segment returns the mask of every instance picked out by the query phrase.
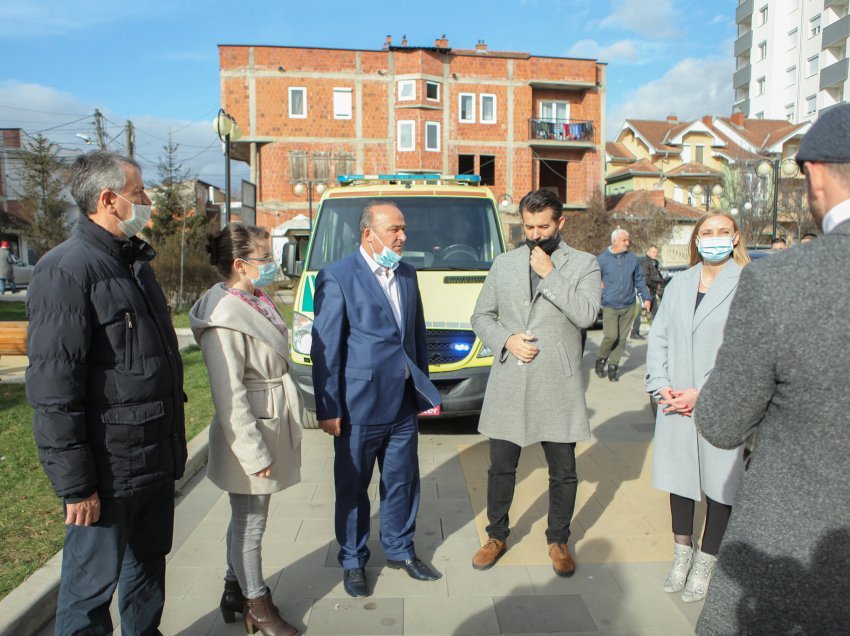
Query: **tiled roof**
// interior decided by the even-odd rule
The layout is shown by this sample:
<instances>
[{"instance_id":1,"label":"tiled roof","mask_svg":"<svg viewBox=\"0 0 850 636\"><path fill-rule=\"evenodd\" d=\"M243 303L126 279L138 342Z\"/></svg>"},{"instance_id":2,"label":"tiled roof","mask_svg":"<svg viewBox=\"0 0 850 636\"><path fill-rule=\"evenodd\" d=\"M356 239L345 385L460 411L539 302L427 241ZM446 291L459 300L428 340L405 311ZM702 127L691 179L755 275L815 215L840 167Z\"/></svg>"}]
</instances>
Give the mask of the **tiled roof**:
<instances>
[{"instance_id":1,"label":"tiled roof","mask_svg":"<svg viewBox=\"0 0 850 636\"><path fill-rule=\"evenodd\" d=\"M533 56L532 55L524 52L513 52L493 51L489 50L482 52L472 49L451 49L451 54L454 55L466 56L485 57L515 58L520 59L527 59Z\"/></svg>"},{"instance_id":2,"label":"tiled roof","mask_svg":"<svg viewBox=\"0 0 850 636\"><path fill-rule=\"evenodd\" d=\"M718 178L722 176L720 172L707 167L704 163L693 162L682 164L664 173L668 176L712 176L710 177Z\"/></svg>"},{"instance_id":3,"label":"tiled roof","mask_svg":"<svg viewBox=\"0 0 850 636\"><path fill-rule=\"evenodd\" d=\"M606 176L607 179L631 174L636 175L646 175L661 176L662 171L658 168L647 159L642 159Z\"/></svg>"},{"instance_id":4,"label":"tiled roof","mask_svg":"<svg viewBox=\"0 0 850 636\"><path fill-rule=\"evenodd\" d=\"M629 214L633 216L646 216L651 207L660 207L672 220L692 220L699 219L704 213L703 209L676 202L663 196L661 192L652 192L644 190L629 191L624 194L608 198L609 209L615 216Z\"/></svg>"},{"instance_id":5,"label":"tiled roof","mask_svg":"<svg viewBox=\"0 0 850 636\"><path fill-rule=\"evenodd\" d=\"M805 124L794 125L784 120L777 120L745 118L742 127L734 123L732 118L718 118L729 127L758 148L763 149L775 143L798 128L802 128Z\"/></svg>"},{"instance_id":6,"label":"tiled roof","mask_svg":"<svg viewBox=\"0 0 850 636\"><path fill-rule=\"evenodd\" d=\"M670 146L664 143L667 138L671 128L679 126L679 123L673 124L667 121L647 120L636 120L630 119L625 121L658 151L678 154L682 150L674 146Z\"/></svg>"},{"instance_id":7,"label":"tiled roof","mask_svg":"<svg viewBox=\"0 0 850 636\"><path fill-rule=\"evenodd\" d=\"M635 161L636 157L624 144L616 142L606 142L606 152L613 160L622 160Z\"/></svg>"}]
</instances>

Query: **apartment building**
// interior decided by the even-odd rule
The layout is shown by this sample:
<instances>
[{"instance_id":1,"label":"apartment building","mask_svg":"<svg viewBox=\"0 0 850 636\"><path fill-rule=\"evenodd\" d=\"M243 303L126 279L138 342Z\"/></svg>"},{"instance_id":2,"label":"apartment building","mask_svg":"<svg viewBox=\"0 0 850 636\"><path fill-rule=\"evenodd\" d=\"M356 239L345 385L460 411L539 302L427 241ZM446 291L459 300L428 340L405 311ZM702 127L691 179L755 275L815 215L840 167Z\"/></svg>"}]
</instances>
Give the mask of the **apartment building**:
<instances>
[{"instance_id":1,"label":"apartment building","mask_svg":"<svg viewBox=\"0 0 850 636\"><path fill-rule=\"evenodd\" d=\"M794 123L814 121L819 113L847 99L848 64L847 45L850 29L849 0L740 0L736 10L737 36L734 46L736 69L733 76L734 100L733 110L751 118L784 119Z\"/></svg>"},{"instance_id":2,"label":"apartment building","mask_svg":"<svg viewBox=\"0 0 850 636\"><path fill-rule=\"evenodd\" d=\"M594 190L603 184L604 152L605 64L593 60L536 56L527 53L493 51L481 40L471 49L452 49L444 35L429 46L394 45L389 35L381 49L366 50L237 45L219 45L222 107L235 118L245 135L233 143L232 156L250 164L251 179L257 186L257 222L271 227L308 211L311 199L342 174L417 173L478 174L497 196L510 195L514 211L519 198L533 188L549 188L558 193L566 209L584 209Z\"/></svg>"}]
</instances>

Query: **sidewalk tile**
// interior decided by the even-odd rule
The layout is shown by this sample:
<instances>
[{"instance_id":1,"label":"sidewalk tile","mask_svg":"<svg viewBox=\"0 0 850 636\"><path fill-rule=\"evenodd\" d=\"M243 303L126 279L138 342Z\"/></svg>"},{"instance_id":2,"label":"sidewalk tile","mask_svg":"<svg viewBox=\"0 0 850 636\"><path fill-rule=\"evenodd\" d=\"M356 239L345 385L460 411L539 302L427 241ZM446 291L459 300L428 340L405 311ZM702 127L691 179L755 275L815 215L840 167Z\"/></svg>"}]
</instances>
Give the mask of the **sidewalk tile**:
<instances>
[{"instance_id":1,"label":"sidewalk tile","mask_svg":"<svg viewBox=\"0 0 850 636\"><path fill-rule=\"evenodd\" d=\"M613 576L603 564L587 564L579 563L574 575L570 577L560 577L554 573L551 565L531 566L526 567L536 595L572 594L616 594L622 592Z\"/></svg>"},{"instance_id":2,"label":"sidewalk tile","mask_svg":"<svg viewBox=\"0 0 850 636\"><path fill-rule=\"evenodd\" d=\"M377 576L374 580L370 579L370 584L373 598L398 598L406 600L410 598L439 598L446 599L448 592L445 577L435 581L420 581L412 579L407 573L400 570L396 570L386 567L377 570Z\"/></svg>"},{"instance_id":3,"label":"sidewalk tile","mask_svg":"<svg viewBox=\"0 0 850 636\"><path fill-rule=\"evenodd\" d=\"M496 612L501 630L505 632L518 633L586 631L593 631L597 626L580 595L537 596L520 596L498 597L493 599Z\"/></svg>"},{"instance_id":4,"label":"sidewalk tile","mask_svg":"<svg viewBox=\"0 0 850 636\"><path fill-rule=\"evenodd\" d=\"M653 630L663 628L690 629L689 621L675 608L673 603L664 592L648 593L632 591L624 594L608 594L604 595L586 594L581 596L594 619L600 631L647 629Z\"/></svg>"},{"instance_id":5,"label":"sidewalk tile","mask_svg":"<svg viewBox=\"0 0 850 636\"><path fill-rule=\"evenodd\" d=\"M436 599L424 598L404 599L404 636L414 635L419 636L434 635L499 633L499 625L492 599L488 597L459 599L449 598Z\"/></svg>"},{"instance_id":6,"label":"sidewalk tile","mask_svg":"<svg viewBox=\"0 0 850 636\"><path fill-rule=\"evenodd\" d=\"M464 564L446 567L443 573L448 583L449 596L458 598L480 596L506 596L514 594L533 595L534 591L526 567L505 566L500 563L487 571L479 571L472 568L471 561Z\"/></svg>"},{"instance_id":7,"label":"sidewalk tile","mask_svg":"<svg viewBox=\"0 0 850 636\"><path fill-rule=\"evenodd\" d=\"M308 636L329 635L360 636L399 635L403 634L404 624L404 601L400 599L353 599L344 596L337 598L325 598L316 602L313 607L307 632Z\"/></svg>"}]
</instances>

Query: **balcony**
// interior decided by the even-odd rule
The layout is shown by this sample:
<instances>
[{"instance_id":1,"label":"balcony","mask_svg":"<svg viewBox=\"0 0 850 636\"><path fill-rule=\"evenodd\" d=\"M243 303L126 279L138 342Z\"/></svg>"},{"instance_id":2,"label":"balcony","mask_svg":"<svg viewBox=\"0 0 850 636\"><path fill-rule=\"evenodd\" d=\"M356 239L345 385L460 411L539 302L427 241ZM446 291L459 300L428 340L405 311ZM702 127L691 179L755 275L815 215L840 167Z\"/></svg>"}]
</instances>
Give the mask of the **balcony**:
<instances>
[{"instance_id":1,"label":"balcony","mask_svg":"<svg viewBox=\"0 0 850 636\"><path fill-rule=\"evenodd\" d=\"M838 43L842 42L850 36L850 14L825 27L822 31L822 39L821 48L825 49Z\"/></svg>"},{"instance_id":2,"label":"balcony","mask_svg":"<svg viewBox=\"0 0 850 636\"><path fill-rule=\"evenodd\" d=\"M823 90L834 86L842 84L848 80L848 69L850 69L850 58L845 58L822 69L820 75L819 90Z\"/></svg>"},{"instance_id":3,"label":"balcony","mask_svg":"<svg viewBox=\"0 0 850 636\"><path fill-rule=\"evenodd\" d=\"M743 0L736 9L736 24L739 24L744 21L749 19L754 11L754 0Z\"/></svg>"},{"instance_id":4,"label":"balcony","mask_svg":"<svg viewBox=\"0 0 850 636\"><path fill-rule=\"evenodd\" d=\"M750 107L750 102L749 98L735 102L733 106L733 113L744 113L745 117L749 117Z\"/></svg>"},{"instance_id":5,"label":"balcony","mask_svg":"<svg viewBox=\"0 0 850 636\"><path fill-rule=\"evenodd\" d=\"M734 53L735 57L741 56L745 52L752 48L753 32L749 31L737 39L734 44Z\"/></svg>"},{"instance_id":6,"label":"balcony","mask_svg":"<svg viewBox=\"0 0 850 636\"><path fill-rule=\"evenodd\" d=\"M824 0L824 9L832 7L836 7L836 8L848 5L848 0Z\"/></svg>"},{"instance_id":7,"label":"balcony","mask_svg":"<svg viewBox=\"0 0 850 636\"><path fill-rule=\"evenodd\" d=\"M593 148L595 144L593 122L582 120L558 119L536 119L529 119L529 138L533 145L539 145L584 148Z\"/></svg>"},{"instance_id":8,"label":"balcony","mask_svg":"<svg viewBox=\"0 0 850 636\"><path fill-rule=\"evenodd\" d=\"M747 85L751 81L752 68L750 64L736 71L733 75L733 88L737 89Z\"/></svg>"}]
</instances>

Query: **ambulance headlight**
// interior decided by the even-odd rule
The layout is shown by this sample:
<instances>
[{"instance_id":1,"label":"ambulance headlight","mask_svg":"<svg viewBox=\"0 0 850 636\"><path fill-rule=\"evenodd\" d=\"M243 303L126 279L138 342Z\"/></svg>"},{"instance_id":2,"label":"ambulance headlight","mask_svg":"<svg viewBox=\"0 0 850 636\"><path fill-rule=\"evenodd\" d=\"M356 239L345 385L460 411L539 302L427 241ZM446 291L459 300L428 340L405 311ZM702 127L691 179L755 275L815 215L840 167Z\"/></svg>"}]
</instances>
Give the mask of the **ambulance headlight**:
<instances>
[{"instance_id":1,"label":"ambulance headlight","mask_svg":"<svg viewBox=\"0 0 850 636\"><path fill-rule=\"evenodd\" d=\"M313 320L302 314L295 312L293 316L292 345L293 350L298 353L304 355L310 355L310 351L312 343L312 332Z\"/></svg>"}]
</instances>

